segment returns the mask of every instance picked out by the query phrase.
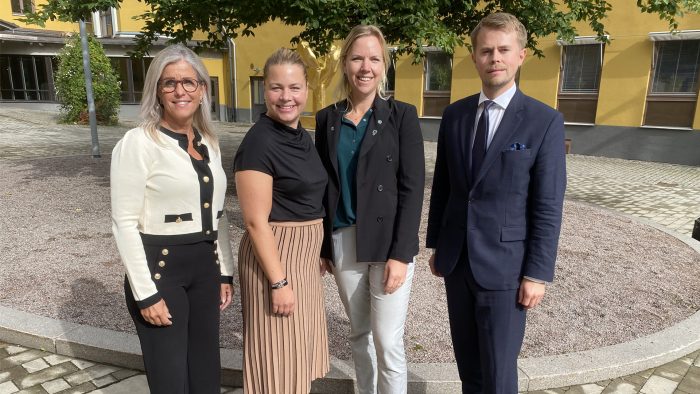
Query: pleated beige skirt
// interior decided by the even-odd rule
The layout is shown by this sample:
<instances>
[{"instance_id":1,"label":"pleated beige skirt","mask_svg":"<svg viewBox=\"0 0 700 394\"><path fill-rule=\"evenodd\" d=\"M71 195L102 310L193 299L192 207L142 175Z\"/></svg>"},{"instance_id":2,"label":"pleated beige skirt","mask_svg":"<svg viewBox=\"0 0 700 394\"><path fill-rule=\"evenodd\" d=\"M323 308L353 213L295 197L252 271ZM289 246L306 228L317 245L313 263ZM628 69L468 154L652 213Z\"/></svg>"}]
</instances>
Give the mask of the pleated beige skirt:
<instances>
[{"instance_id":1,"label":"pleated beige skirt","mask_svg":"<svg viewBox=\"0 0 700 394\"><path fill-rule=\"evenodd\" d=\"M304 222L270 223L274 234L281 262L286 273L287 279L296 296L296 304L293 314L287 317L276 315L271 312L271 293L270 284L257 260L249 234L245 233L240 244L238 259L243 318L243 336L244 348L243 363L244 393L296 394L308 393L313 380L324 376L329 370L329 357L324 300L324 290L319 271L319 254L323 235L322 220Z\"/></svg>"}]
</instances>

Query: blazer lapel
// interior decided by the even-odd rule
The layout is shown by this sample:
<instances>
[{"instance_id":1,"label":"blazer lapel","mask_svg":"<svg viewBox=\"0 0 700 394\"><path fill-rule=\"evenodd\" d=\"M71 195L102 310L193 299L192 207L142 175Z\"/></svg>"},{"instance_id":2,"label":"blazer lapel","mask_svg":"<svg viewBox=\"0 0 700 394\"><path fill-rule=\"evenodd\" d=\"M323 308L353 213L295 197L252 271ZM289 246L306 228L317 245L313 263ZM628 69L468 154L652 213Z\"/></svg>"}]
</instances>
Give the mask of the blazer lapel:
<instances>
[{"instance_id":1,"label":"blazer lapel","mask_svg":"<svg viewBox=\"0 0 700 394\"><path fill-rule=\"evenodd\" d=\"M360 149L360 157L365 156L372 148L379 139L379 135L387 122L390 114L391 109L389 101L380 98L376 96L373 104L374 112L367 127Z\"/></svg>"},{"instance_id":2,"label":"blazer lapel","mask_svg":"<svg viewBox=\"0 0 700 394\"><path fill-rule=\"evenodd\" d=\"M483 161L482 166L476 179L472 186L476 185L483 178L485 174L494 162L500 155L504 145L510 140L512 136L518 128L522 120L522 93L517 90L507 108L490 144Z\"/></svg>"},{"instance_id":3,"label":"blazer lapel","mask_svg":"<svg viewBox=\"0 0 700 394\"><path fill-rule=\"evenodd\" d=\"M336 179L338 179L337 147L341 129L341 120L342 114L338 104L327 118L327 123L326 128L329 132L327 138L328 150L334 170Z\"/></svg>"}]
</instances>

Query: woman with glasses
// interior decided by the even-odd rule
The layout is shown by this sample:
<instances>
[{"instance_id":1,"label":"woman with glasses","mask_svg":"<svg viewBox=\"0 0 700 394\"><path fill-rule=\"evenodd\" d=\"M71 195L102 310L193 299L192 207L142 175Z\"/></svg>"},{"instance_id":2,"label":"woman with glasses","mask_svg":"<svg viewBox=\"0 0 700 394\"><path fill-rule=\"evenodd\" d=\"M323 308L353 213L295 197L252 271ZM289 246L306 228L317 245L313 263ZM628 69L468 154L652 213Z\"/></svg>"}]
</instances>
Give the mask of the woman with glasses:
<instances>
[{"instance_id":1,"label":"woman with glasses","mask_svg":"<svg viewBox=\"0 0 700 394\"><path fill-rule=\"evenodd\" d=\"M310 392L311 381L324 376L329 371L329 359L323 290L319 251L323 235L322 220L324 213L322 203L327 177L309 134L300 124L300 117L306 103L308 94L306 67L298 53L284 48L278 50L267 59L264 68L264 92L267 111L248 132L239 147L234 160L236 187L246 231L240 243L238 259L244 327L243 388L245 393L286 394L301 394Z\"/></svg>"},{"instance_id":2,"label":"woman with glasses","mask_svg":"<svg viewBox=\"0 0 700 394\"><path fill-rule=\"evenodd\" d=\"M146 75L141 111L142 122L140 126L127 132L114 148L111 163L111 199L113 231L121 257L126 269L125 290L126 301L140 340L150 392L156 394L219 394L220 389L219 326L220 311L230 304L233 292L232 281L233 262L224 207L227 178L222 168L220 150L211 125L208 87L209 75L201 60L189 49L179 44L167 47L155 56Z\"/></svg>"}]
</instances>

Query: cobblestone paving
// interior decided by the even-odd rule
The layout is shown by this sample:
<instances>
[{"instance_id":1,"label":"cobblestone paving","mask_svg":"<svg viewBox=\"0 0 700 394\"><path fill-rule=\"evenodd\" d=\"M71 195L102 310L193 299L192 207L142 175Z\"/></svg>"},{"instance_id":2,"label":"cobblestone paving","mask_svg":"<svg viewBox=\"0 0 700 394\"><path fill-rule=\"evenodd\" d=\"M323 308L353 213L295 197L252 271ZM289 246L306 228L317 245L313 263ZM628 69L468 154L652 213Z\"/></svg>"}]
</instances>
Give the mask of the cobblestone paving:
<instances>
[{"instance_id":1,"label":"cobblestone paving","mask_svg":"<svg viewBox=\"0 0 700 394\"><path fill-rule=\"evenodd\" d=\"M659 223L682 234L691 235L693 227L694 220L700 216L700 167L666 164L576 155L569 155L567 159L568 174L567 197L588 202Z\"/></svg>"},{"instance_id":2,"label":"cobblestone paving","mask_svg":"<svg viewBox=\"0 0 700 394\"><path fill-rule=\"evenodd\" d=\"M638 217L652 220L680 233L691 235L694 221L700 214L700 167L695 167L575 155L568 155L567 159L568 177L567 197L592 203ZM21 393L101 393L143 373L136 371L71 358L0 342L0 394ZM58 125L52 113L0 107L0 123L12 134L0 132L0 160L18 160L41 157L91 154L89 127L74 125ZM635 374L597 383L532 392L539 394L606 394L610 393L679 394L700 394L700 350L667 364ZM249 126L217 122L216 126L224 152L233 152ZM135 121L126 119L120 126L98 128L101 154L108 154L125 131L135 126ZM436 145L432 142L426 142L426 173L432 176ZM242 389L222 388L222 393L241 393ZM141 394L132 390L127 394Z\"/></svg>"}]
</instances>

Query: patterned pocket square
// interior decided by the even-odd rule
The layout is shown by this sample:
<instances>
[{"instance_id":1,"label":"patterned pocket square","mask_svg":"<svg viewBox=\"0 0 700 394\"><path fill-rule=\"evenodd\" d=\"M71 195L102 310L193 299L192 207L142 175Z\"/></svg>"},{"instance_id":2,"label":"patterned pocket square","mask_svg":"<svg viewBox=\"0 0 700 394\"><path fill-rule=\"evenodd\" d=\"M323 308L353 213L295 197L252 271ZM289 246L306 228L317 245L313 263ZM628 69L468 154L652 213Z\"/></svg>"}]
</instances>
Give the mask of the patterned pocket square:
<instances>
[{"instance_id":1,"label":"patterned pocket square","mask_svg":"<svg viewBox=\"0 0 700 394\"><path fill-rule=\"evenodd\" d=\"M526 145L525 144L517 143L518 142L511 144L508 150L513 151L521 150L525 150L528 149Z\"/></svg>"}]
</instances>

